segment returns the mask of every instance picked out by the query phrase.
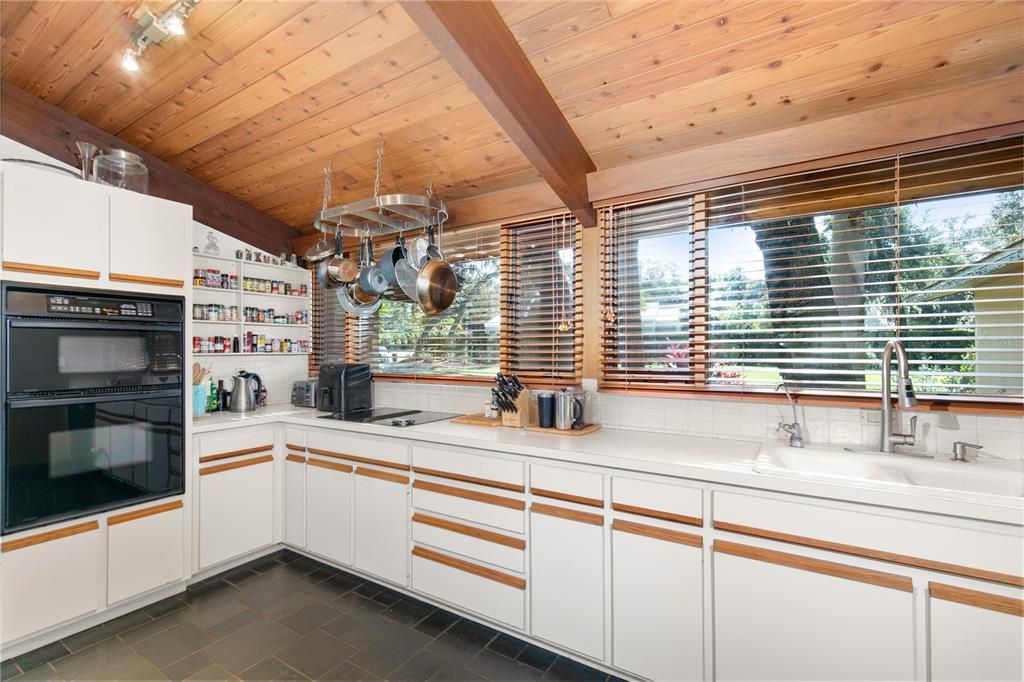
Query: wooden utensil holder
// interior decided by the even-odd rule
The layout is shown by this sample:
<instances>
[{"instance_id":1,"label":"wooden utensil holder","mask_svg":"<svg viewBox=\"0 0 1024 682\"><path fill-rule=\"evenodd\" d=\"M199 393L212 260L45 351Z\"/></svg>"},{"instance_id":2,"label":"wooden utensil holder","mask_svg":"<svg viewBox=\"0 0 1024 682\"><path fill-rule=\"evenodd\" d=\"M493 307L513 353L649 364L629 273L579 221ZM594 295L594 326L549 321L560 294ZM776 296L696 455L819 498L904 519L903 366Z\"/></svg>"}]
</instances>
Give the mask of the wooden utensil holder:
<instances>
[{"instance_id":1,"label":"wooden utensil holder","mask_svg":"<svg viewBox=\"0 0 1024 682\"><path fill-rule=\"evenodd\" d=\"M529 425L530 417L530 396L529 391L523 390L515 401L518 412L502 412L501 419L502 425L512 427L520 428Z\"/></svg>"}]
</instances>

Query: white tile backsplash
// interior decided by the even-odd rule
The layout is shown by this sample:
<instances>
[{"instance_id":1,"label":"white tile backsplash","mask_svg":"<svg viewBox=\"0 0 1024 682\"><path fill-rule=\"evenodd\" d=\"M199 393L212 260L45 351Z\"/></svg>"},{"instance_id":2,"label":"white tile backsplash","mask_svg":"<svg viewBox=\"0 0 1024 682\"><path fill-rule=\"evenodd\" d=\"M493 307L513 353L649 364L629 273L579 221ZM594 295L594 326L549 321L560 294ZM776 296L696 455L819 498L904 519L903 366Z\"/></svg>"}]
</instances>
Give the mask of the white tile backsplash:
<instances>
[{"instance_id":1,"label":"white tile backsplash","mask_svg":"<svg viewBox=\"0 0 1024 682\"><path fill-rule=\"evenodd\" d=\"M792 421L792 412L786 404L685 398L664 398L597 393L591 397L590 413L593 420L605 426L672 433L776 438L783 443L789 436L777 432L777 423ZM898 412L900 432L908 429L910 415L918 415L917 444L905 450L942 455L951 452L954 440L983 444L985 454L1009 459L1024 459L1024 417L981 416L946 413ZM808 406L797 409L807 445L814 445L877 449L880 429L880 410ZM373 384L375 405L440 410L468 413L480 412L483 402L490 397L489 387L408 383L377 383Z\"/></svg>"},{"instance_id":2,"label":"white tile backsplash","mask_svg":"<svg viewBox=\"0 0 1024 682\"><path fill-rule=\"evenodd\" d=\"M261 355L257 354L250 356L198 356L194 360L211 369L213 381L224 380L226 388L230 389L231 383L230 379L242 369L259 375L267 389L269 403L286 403L290 401L292 381L307 377L307 355L292 354Z\"/></svg>"}]
</instances>

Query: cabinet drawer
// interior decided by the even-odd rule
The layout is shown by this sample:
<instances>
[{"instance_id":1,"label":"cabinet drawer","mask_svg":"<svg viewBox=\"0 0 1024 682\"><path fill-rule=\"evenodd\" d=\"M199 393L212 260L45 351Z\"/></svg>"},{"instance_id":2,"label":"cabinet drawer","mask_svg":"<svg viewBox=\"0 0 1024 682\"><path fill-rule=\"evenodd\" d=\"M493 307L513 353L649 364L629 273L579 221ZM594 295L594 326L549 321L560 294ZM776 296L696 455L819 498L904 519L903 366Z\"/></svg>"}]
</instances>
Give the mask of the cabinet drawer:
<instances>
[{"instance_id":1,"label":"cabinet drawer","mask_svg":"<svg viewBox=\"0 0 1024 682\"><path fill-rule=\"evenodd\" d=\"M343 459L350 461L403 470L409 470L409 447L403 443L387 439L380 439L354 436L343 433L311 430L307 433L306 442L307 453Z\"/></svg>"},{"instance_id":2,"label":"cabinet drawer","mask_svg":"<svg viewBox=\"0 0 1024 682\"><path fill-rule=\"evenodd\" d=\"M783 497L769 497L720 491L715 491L713 499L714 528L718 529L932 570L1020 586L1024 585L1024 541L1018 528L993 524L988 528L968 528L948 523L941 517L909 517L892 515L884 510L863 510L853 505L835 505L816 504L808 500Z\"/></svg>"},{"instance_id":3,"label":"cabinet drawer","mask_svg":"<svg viewBox=\"0 0 1024 682\"><path fill-rule=\"evenodd\" d=\"M678 485L615 476L612 480L612 506L615 511L634 514L697 526L702 525L702 490Z\"/></svg>"},{"instance_id":4,"label":"cabinet drawer","mask_svg":"<svg viewBox=\"0 0 1024 682\"><path fill-rule=\"evenodd\" d=\"M183 579L184 575L184 513L182 500L152 505L108 517L108 550L107 603L112 604Z\"/></svg>"},{"instance_id":5,"label":"cabinet drawer","mask_svg":"<svg viewBox=\"0 0 1024 682\"><path fill-rule=\"evenodd\" d=\"M307 434L305 430L288 425L285 429L284 440L286 449L293 452L300 453L306 451L307 438Z\"/></svg>"},{"instance_id":6,"label":"cabinet drawer","mask_svg":"<svg viewBox=\"0 0 1024 682\"><path fill-rule=\"evenodd\" d=\"M520 573L524 572L524 551L526 544L524 539L490 531L436 517L428 514L417 513L413 514L413 539L415 543L429 546Z\"/></svg>"},{"instance_id":7,"label":"cabinet drawer","mask_svg":"<svg viewBox=\"0 0 1024 682\"><path fill-rule=\"evenodd\" d=\"M455 449L444 449L415 446L412 452L412 465L416 473L462 481L518 492L524 492L525 476L523 463L498 458L487 454Z\"/></svg>"},{"instance_id":8,"label":"cabinet drawer","mask_svg":"<svg viewBox=\"0 0 1024 682\"><path fill-rule=\"evenodd\" d=\"M499 495L418 480L413 483L413 504L415 508L440 514L518 533L523 533L525 528L525 502L510 495Z\"/></svg>"},{"instance_id":9,"label":"cabinet drawer","mask_svg":"<svg viewBox=\"0 0 1024 682\"><path fill-rule=\"evenodd\" d=\"M273 427L260 427L229 430L225 433L201 436L199 440L200 463L202 463L244 455L274 451L275 433Z\"/></svg>"},{"instance_id":10,"label":"cabinet drawer","mask_svg":"<svg viewBox=\"0 0 1024 682\"><path fill-rule=\"evenodd\" d=\"M413 550L412 573L413 588L424 593L520 630L524 628L525 614L525 580L482 567L417 546Z\"/></svg>"},{"instance_id":11,"label":"cabinet drawer","mask_svg":"<svg viewBox=\"0 0 1024 682\"><path fill-rule=\"evenodd\" d=\"M539 465L530 465L530 488L533 495L562 500L590 506L600 507L604 506L603 475L596 473Z\"/></svg>"}]
</instances>

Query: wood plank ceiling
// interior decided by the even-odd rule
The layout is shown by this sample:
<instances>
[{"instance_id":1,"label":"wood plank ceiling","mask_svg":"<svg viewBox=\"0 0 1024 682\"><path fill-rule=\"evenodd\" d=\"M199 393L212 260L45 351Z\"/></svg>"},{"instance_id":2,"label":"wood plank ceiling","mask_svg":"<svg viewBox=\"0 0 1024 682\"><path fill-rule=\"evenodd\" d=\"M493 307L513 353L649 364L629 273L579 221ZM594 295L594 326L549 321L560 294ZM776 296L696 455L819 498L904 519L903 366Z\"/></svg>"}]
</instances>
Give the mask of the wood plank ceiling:
<instances>
[{"instance_id":1,"label":"wood plank ceiling","mask_svg":"<svg viewBox=\"0 0 1024 682\"><path fill-rule=\"evenodd\" d=\"M398 4L384 2L203 0L190 16L188 36L148 49L138 73L125 72L119 64L139 6L159 11L170 1L66 2L1 0L2 77L29 92L124 139L300 230L307 230L321 200L322 167L329 158L335 170L335 202L372 195L375 152L381 134L387 141L384 190L420 192L430 181L444 199L457 199L538 181L535 170ZM849 112L1004 77L1024 61L1024 4L1019 2L931 1L716 0L676 2L601 1L497 2L500 12L598 168L813 121Z\"/></svg>"}]
</instances>

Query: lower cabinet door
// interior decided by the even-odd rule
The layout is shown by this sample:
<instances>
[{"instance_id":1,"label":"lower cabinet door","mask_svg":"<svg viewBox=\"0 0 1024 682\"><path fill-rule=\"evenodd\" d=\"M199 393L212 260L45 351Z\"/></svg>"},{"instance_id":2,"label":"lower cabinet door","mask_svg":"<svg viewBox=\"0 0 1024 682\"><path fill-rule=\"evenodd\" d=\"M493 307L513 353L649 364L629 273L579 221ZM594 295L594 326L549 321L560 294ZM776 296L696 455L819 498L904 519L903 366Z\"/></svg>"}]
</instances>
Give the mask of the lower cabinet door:
<instances>
[{"instance_id":1,"label":"lower cabinet door","mask_svg":"<svg viewBox=\"0 0 1024 682\"><path fill-rule=\"evenodd\" d=\"M702 541L700 536L637 523L617 521L613 522L612 545L612 662L616 667L652 680L698 680L703 678Z\"/></svg>"},{"instance_id":2,"label":"lower cabinet door","mask_svg":"<svg viewBox=\"0 0 1024 682\"><path fill-rule=\"evenodd\" d=\"M604 657L604 532L602 515L543 504L533 503L530 515L530 608L531 634L598 660Z\"/></svg>"},{"instance_id":3,"label":"lower cabinet door","mask_svg":"<svg viewBox=\"0 0 1024 682\"><path fill-rule=\"evenodd\" d=\"M307 460L306 477L306 546L310 551L340 563L351 565L352 561L352 526L353 474L350 465L311 458Z\"/></svg>"},{"instance_id":4,"label":"lower cabinet door","mask_svg":"<svg viewBox=\"0 0 1024 682\"><path fill-rule=\"evenodd\" d=\"M356 567L373 575L400 585L408 585L408 565L410 557L409 529L410 517L409 510L408 477L400 474L359 467L355 473L355 494L354 515L355 519L354 562Z\"/></svg>"},{"instance_id":5,"label":"lower cabinet door","mask_svg":"<svg viewBox=\"0 0 1024 682\"><path fill-rule=\"evenodd\" d=\"M46 531L32 532L5 538L0 546L2 550L2 573L0 609L0 642L10 642L80 616L95 612L100 606L101 545L98 521L71 524Z\"/></svg>"},{"instance_id":6,"label":"lower cabinet door","mask_svg":"<svg viewBox=\"0 0 1024 682\"><path fill-rule=\"evenodd\" d=\"M929 643L931 675L932 680L1024 680L1024 600L936 583L929 583Z\"/></svg>"},{"instance_id":7,"label":"lower cabinet door","mask_svg":"<svg viewBox=\"0 0 1024 682\"><path fill-rule=\"evenodd\" d=\"M914 676L914 604L910 578L730 542L716 541L714 547L714 623L715 676L716 680L911 680Z\"/></svg>"},{"instance_id":8,"label":"lower cabinet door","mask_svg":"<svg viewBox=\"0 0 1024 682\"><path fill-rule=\"evenodd\" d=\"M184 575L184 511L182 502L177 500L161 504L152 504L140 509L108 517L108 545L107 603L112 604L183 579Z\"/></svg>"},{"instance_id":9,"label":"lower cabinet door","mask_svg":"<svg viewBox=\"0 0 1024 682\"><path fill-rule=\"evenodd\" d=\"M285 488L284 495L285 499L284 542L293 546L302 548L306 547L307 476L306 471L306 457L294 455L288 455L285 462Z\"/></svg>"},{"instance_id":10,"label":"lower cabinet door","mask_svg":"<svg viewBox=\"0 0 1024 682\"><path fill-rule=\"evenodd\" d=\"M273 540L273 514L274 472L273 455L267 455L207 466L199 470L199 566L205 568L271 544Z\"/></svg>"}]
</instances>

